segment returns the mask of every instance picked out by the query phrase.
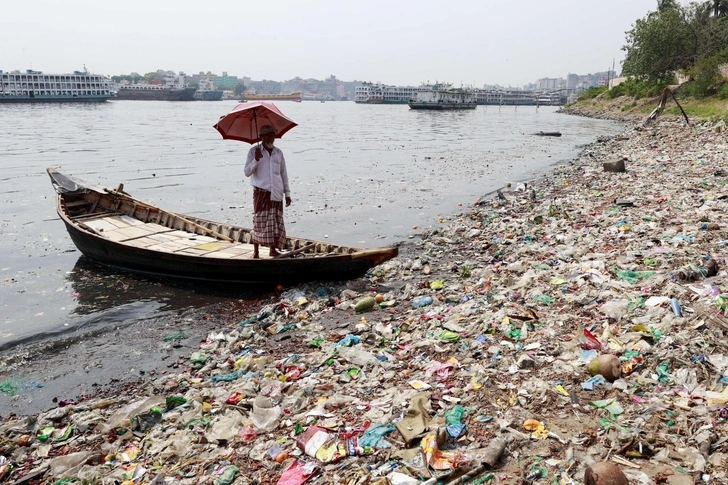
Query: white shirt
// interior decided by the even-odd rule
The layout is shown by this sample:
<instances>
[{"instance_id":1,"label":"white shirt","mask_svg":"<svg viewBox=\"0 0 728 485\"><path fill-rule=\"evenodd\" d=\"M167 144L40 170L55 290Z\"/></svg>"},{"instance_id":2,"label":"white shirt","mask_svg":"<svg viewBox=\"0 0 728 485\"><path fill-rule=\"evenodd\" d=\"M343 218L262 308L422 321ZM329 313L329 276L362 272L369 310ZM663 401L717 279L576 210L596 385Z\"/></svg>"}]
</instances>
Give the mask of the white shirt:
<instances>
[{"instance_id":1,"label":"white shirt","mask_svg":"<svg viewBox=\"0 0 728 485\"><path fill-rule=\"evenodd\" d=\"M250 147L244 169L245 176L251 178L251 185L271 192L271 200L276 201L282 201L284 195L290 198L290 191L285 160L282 151L276 147L273 148L271 153L261 145L262 158L256 162L255 157L255 153L257 145Z\"/></svg>"}]
</instances>

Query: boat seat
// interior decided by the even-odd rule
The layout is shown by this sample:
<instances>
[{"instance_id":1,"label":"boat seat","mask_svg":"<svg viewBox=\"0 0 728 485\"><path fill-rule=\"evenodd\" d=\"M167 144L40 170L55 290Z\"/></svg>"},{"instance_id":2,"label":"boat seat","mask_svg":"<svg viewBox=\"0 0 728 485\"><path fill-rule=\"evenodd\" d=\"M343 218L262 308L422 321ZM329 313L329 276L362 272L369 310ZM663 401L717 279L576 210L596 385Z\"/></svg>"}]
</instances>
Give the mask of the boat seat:
<instances>
[{"instance_id":1,"label":"boat seat","mask_svg":"<svg viewBox=\"0 0 728 485\"><path fill-rule=\"evenodd\" d=\"M65 207L68 209L78 207L86 206L92 204L92 202L88 200L84 199L68 202L65 203Z\"/></svg>"}]
</instances>

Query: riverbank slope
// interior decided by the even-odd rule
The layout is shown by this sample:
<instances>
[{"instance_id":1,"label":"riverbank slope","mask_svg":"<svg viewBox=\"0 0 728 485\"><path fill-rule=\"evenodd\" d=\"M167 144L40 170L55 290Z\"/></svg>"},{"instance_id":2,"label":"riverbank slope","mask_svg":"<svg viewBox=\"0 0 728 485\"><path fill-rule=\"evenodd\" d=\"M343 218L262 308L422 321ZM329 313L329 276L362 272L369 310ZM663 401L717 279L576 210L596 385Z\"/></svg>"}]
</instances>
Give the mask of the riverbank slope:
<instances>
[{"instance_id":1,"label":"riverbank slope","mask_svg":"<svg viewBox=\"0 0 728 485\"><path fill-rule=\"evenodd\" d=\"M620 96L610 100L605 91L598 96L578 101L561 109L560 112L574 115L627 122L643 122L659 104L660 96L642 98L638 99L631 96ZM708 121L712 122L725 121L728 116L728 100L721 99L715 95L699 99L688 97L678 97L680 104L692 122L699 122ZM680 119L682 115L673 98L669 98L661 117L672 120ZM676 93L679 88L673 87Z\"/></svg>"}]
</instances>

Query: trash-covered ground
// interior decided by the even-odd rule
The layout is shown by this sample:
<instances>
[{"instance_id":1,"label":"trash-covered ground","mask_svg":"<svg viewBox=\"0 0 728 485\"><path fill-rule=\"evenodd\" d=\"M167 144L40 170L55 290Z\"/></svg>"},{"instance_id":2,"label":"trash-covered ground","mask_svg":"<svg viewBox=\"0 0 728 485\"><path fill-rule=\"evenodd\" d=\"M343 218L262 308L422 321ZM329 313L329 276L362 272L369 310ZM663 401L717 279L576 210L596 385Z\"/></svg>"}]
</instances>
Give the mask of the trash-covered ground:
<instances>
[{"instance_id":1,"label":"trash-covered ground","mask_svg":"<svg viewBox=\"0 0 728 485\"><path fill-rule=\"evenodd\" d=\"M366 277L335 287L312 284L283 289L279 300L229 321L226 330L211 333L193 354L176 356L183 372L153 376L145 386L80 402L59 402L57 408L36 416L9 419L0 426L0 483L204 484L294 484L309 483L401 485L563 483L624 484L656 484L727 483L728 423L728 274L725 269L727 184L726 134L707 125L688 127L662 119L652 127L637 127L589 146L577 160L532 183L509 187L473 205L402 250L400 257L372 270Z\"/></svg>"}]
</instances>

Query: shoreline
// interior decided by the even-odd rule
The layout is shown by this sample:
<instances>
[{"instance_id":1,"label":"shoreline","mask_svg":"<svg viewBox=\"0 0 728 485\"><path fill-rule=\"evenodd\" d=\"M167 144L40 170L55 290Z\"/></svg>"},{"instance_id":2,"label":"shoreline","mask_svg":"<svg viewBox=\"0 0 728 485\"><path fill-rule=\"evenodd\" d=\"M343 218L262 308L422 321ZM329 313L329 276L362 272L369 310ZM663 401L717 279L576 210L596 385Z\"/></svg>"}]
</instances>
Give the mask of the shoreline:
<instances>
[{"instance_id":1,"label":"shoreline","mask_svg":"<svg viewBox=\"0 0 728 485\"><path fill-rule=\"evenodd\" d=\"M727 175L724 134L699 133L662 117L652 127L626 127L624 132L587 145L575 160L554 165L548 175L497 191L491 200L481 200L399 248L401 255L358 280L328 288L318 283L302 285L268 297L260 306L217 308L216 327L198 349L208 360L193 370L189 354L171 350L182 373L149 376L113 399L98 397L41 413L30 433L27 418L0 423L0 435L13 443L30 434L29 444L6 447L2 453L18 464L11 477L51 464L40 476L50 483L65 476L118 477L133 464L162 466L136 483L147 483L159 473L171 478L176 470L195 474L174 483L204 483L234 464L240 469L236 483L248 483L240 478L273 484L296 459L319 466L318 483L331 482L337 466L300 453L295 445L295 424L305 429L316 415L329 430L384 424L404 415L418 391L428 389L427 412L431 427L444 426L443 412L458 403L471 410L462 418L468 429L463 440L443 442L444 447L473 456L496 437L508 435L515 439L497 472L512 476L523 471L515 458L520 447L529 456L549 457L564 465L568 447L548 446L555 442L578 443L586 426L602 429L605 412L587 402L616 397L623 411L611 417L619 426L646 428L660 445L674 453L675 446L658 413L640 414L648 402L669 407L677 424L709 415L717 419L716 397L706 388L713 381L696 372L704 361L686 362L682 352L709 357L728 350L719 338L713 302L672 278L685 265L703 263L705 254L718 262L717 286L726 278L721 242L726 235L719 181ZM580 359L584 326L602 341L605 352L642 360L620 386L604 383L598 392L582 389L589 375ZM387 448L373 445L374 453L344 458L344 471L377 480L374 472L392 456ZM724 442L701 463L667 457L689 471L710 473L718 482L727 450ZM579 481L590 457L606 457L607 442L603 439L574 446L580 456L570 474ZM353 304L377 293L397 305L356 314ZM530 439L521 424L528 418L538 420L557 438ZM680 367L705 388L692 387L690 396L662 391L686 385L676 379ZM251 407L285 408L270 426L261 426L260 415L250 420ZM676 298L682 303L685 317L677 317L664 301L654 308L644 303L650 296ZM150 407L165 407L164 397L184 396L188 403L155 416ZM633 459L650 478L665 467L650 459ZM626 159L626 173L603 172L601 163ZM42 425L55 427L52 441L40 442L35 435ZM387 435L395 450L407 449L399 430ZM136 415L152 415L153 424L133 430ZM423 295L434 299L430 305L412 309L412 300ZM206 457L204 470L188 464L194 453ZM664 362L673 380L662 381L658 365ZM351 347L335 345L351 335L360 341ZM269 452L276 445L285 455L279 464ZM133 445L139 454L129 461L122 454ZM724 419L713 430L719 435L728 430ZM603 435L616 441L618 432L613 428ZM59 472L61 457L73 467ZM235 391L243 399L226 405ZM429 471L409 465L424 478ZM555 463L546 469L550 475L559 469ZM69 437L62 436L71 424L75 429ZM709 462L710 455L721 455L717 463Z\"/></svg>"}]
</instances>

